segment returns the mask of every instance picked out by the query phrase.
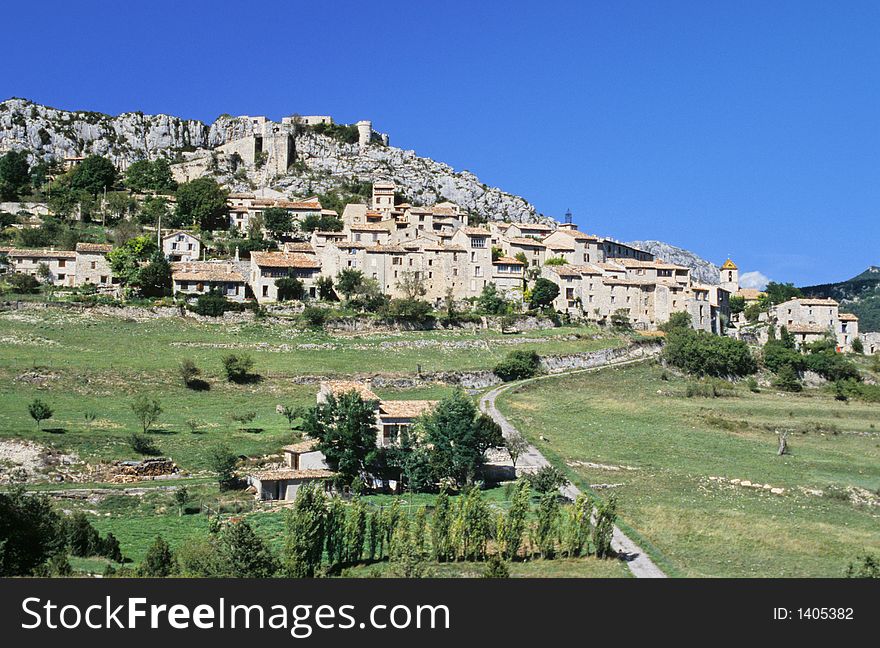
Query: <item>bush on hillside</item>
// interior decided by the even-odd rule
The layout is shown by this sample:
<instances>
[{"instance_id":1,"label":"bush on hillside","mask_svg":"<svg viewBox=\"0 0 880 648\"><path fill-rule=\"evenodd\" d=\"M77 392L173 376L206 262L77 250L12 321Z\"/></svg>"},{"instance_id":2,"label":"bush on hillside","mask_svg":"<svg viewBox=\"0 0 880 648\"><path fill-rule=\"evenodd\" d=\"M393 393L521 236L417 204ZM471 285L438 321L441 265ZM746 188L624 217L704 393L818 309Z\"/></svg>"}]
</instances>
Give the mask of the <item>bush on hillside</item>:
<instances>
[{"instance_id":1,"label":"bush on hillside","mask_svg":"<svg viewBox=\"0 0 880 648\"><path fill-rule=\"evenodd\" d=\"M678 329L668 334L662 357L672 365L692 374L700 376L731 377L740 377L754 374L757 370L757 364L745 342L731 338L714 335L707 332L688 329Z\"/></svg>"},{"instance_id":2,"label":"bush on hillside","mask_svg":"<svg viewBox=\"0 0 880 648\"><path fill-rule=\"evenodd\" d=\"M827 380L831 381L848 380L861 381L860 373L854 363L843 355L839 354L832 350L823 350L823 351L811 353L805 357L806 368L818 374Z\"/></svg>"},{"instance_id":3,"label":"bush on hillside","mask_svg":"<svg viewBox=\"0 0 880 648\"><path fill-rule=\"evenodd\" d=\"M518 350L508 353L507 357L497 364L493 371L498 376L505 382L533 377L538 372L540 365L540 357L535 351L524 351Z\"/></svg>"}]
</instances>

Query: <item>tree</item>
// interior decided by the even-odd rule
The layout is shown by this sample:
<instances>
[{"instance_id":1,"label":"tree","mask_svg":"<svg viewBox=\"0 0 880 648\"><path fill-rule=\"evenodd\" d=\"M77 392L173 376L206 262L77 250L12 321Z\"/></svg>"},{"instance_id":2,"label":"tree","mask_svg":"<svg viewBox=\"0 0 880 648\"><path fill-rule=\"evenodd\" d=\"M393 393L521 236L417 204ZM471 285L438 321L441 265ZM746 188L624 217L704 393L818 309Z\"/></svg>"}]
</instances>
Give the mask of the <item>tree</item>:
<instances>
[{"instance_id":1,"label":"tree","mask_svg":"<svg viewBox=\"0 0 880 648\"><path fill-rule=\"evenodd\" d=\"M536 281L531 291L530 304L532 308L545 308L550 306L559 293L559 288L557 284L543 277L539 277Z\"/></svg>"},{"instance_id":2,"label":"tree","mask_svg":"<svg viewBox=\"0 0 880 648\"><path fill-rule=\"evenodd\" d=\"M106 200L103 201L104 223L111 224L116 222L137 211L138 207L137 201L130 196L128 192L111 192L106 195Z\"/></svg>"},{"instance_id":3,"label":"tree","mask_svg":"<svg viewBox=\"0 0 880 648\"><path fill-rule=\"evenodd\" d=\"M284 553L284 569L288 577L297 578L310 578L314 576L321 562L324 547L325 531L326 497L313 485L304 485L298 489L293 507L288 513L286 521L287 535Z\"/></svg>"},{"instance_id":4,"label":"tree","mask_svg":"<svg viewBox=\"0 0 880 648\"><path fill-rule=\"evenodd\" d=\"M597 504L596 509L596 519L594 528L592 541L596 556L600 558L608 558L614 556L614 552L611 546L614 527L616 520L616 496L612 494L608 499Z\"/></svg>"},{"instance_id":5,"label":"tree","mask_svg":"<svg viewBox=\"0 0 880 648\"><path fill-rule=\"evenodd\" d=\"M737 295L731 295L728 301L730 312L733 314L738 314L744 312L746 305L745 298L741 296Z\"/></svg>"},{"instance_id":6,"label":"tree","mask_svg":"<svg viewBox=\"0 0 880 648\"><path fill-rule=\"evenodd\" d=\"M628 331L632 329L629 309L623 308L618 308L610 315L610 322L613 328L619 331Z\"/></svg>"},{"instance_id":7,"label":"tree","mask_svg":"<svg viewBox=\"0 0 880 648\"><path fill-rule=\"evenodd\" d=\"M274 238L279 238L283 235L290 233L294 228L293 220L289 212L285 209L277 207L271 207L263 210L264 227Z\"/></svg>"},{"instance_id":8,"label":"tree","mask_svg":"<svg viewBox=\"0 0 880 648\"><path fill-rule=\"evenodd\" d=\"M861 338L857 337L852 340L851 346L852 352L859 355L864 355L864 346Z\"/></svg>"},{"instance_id":9,"label":"tree","mask_svg":"<svg viewBox=\"0 0 880 648\"><path fill-rule=\"evenodd\" d=\"M767 285L764 291L764 301L772 305L778 304L803 295L802 291L790 283L779 283L771 281Z\"/></svg>"},{"instance_id":10,"label":"tree","mask_svg":"<svg viewBox=\"0 0 880 648\"><path fill-rule=\"evenodd\" d=\"M31 294L36 293L39 289L39 283L36 278L30 275L21 273L13 273L5 276L5 280L13 293L24 294Z\"/></svg>"},{"instance_id":11,"label":"tree","mask_svg":"<svg viewBox=\"0 0 880 648\"><path fill-rule=\"evenodd\" d=\"M360 291L364 282L364 276L362 272L358 270L345 268L339 273L336 279L336 290L340 293L349 301L352 296Z\"/></svg>"},{"instance_id":12,"label":"tree","mask_svg":"<svg viewBox=\"0 0 880 648\"><path fill-rule=\"evenodd\" d=\"M404 300L411 301L415 301L427 294L427 288L425 279L420 272L406 270L400 273L400 280L395 284L402 294Z\"/></svg>"},{"instance_id":13,"label":"tree","mask_svg":"<svg viewBox=\"0 0 880 648\"><path fill-rule=\"evenodd\" d=\"M434 513L432 518L431 533L434 557L439 563L452 559L454 555L452 540L452 511L448 493L442 489L436 500Z\"/></svg>"},{"instance_id":14,"label":"tree","mask_svg":"<svg viewBox=\"0 0 880 648\"><path fill-rule=\"evenodd\" d=\"M490 282L484 286L481 293L477 298L475 304L478 311L488 314L495 315L504 315L511 311L511 302L504 297L498 290L496 285Z\"/></svg>"},{"instance_id":15,"label":"tree","mask_svg":"<svg viewBox=\"0 0 880 648\"><path fill-rule=\"evenodd\" d=\"M235 475L235 470L238 459L230 450L226 445L219 445L212 449L209 457L211 469L217 474L218 482L221 490L229 490L235 487L237 483L237 479Z\"/></svg>"},{"instance_id":16,"label":"tree","mask_svg":"<svg viewBox=\"0 0 880 648\"><path fill-rule=\"evenodd\" d=\"M494 367L493 372L505 382L529 378L536 375L540 367L540 358L536 352L517 350L508 353L506 357Z\"/></svg>"},{"instance_id":17,"label":"tree","mask_svg":"<svg viewBox=\"0 0 880 648\"><path fill-rule=\"evenodd\" d=\"M117 172L115 167L109 159L98 155L90 155L83 160L69 172L69 186L74 192L79 191L95 196L104 191L112 188L117 178Z\"/></svg>"},{"instance_id":18,"label":"tree","mask_svg":"<svg viewBox=\"0 0 880 648\"><path fill-rule=\"evenodd\" d=\"M37 397L28 405L28 411L30 415L35 421L38 428L40 430L42 421L50 419L53 415L53 409L46 403Z\"/></svg>"},{"instance_id":19,"label":"tree","mask_svg":"<svg viewBox=\"0 0 880 648\"><path fill-rule=\"evenodd\" d=\"M697 331L690 329L677 329L667 334L663 357L667 362L689 373L701 376L727 377L732 376L740 377L756 373L757 364L745 342L731 338L714 335L705 331Z\"/></svg>"},{"instance_id":20,"label":"tree","mask_svg":"<svg viewBox=\"0 0 880 648\"><path fill-rule=\"evenodd\" d=\"M491 517L488 507L482 496L480 489L472 485L459 499L455 525L459 556L468 561L484 559L486 554L486 546L492 530Z\"/></svg>"},{"instance_id":21,"label":"tree","mask_svg":"<svg viewBox=\"0 0 880 648\"><path fill-rule=\"evenodd\" d=\"M0 198L4 201L16 201L19 197L30 185L30 172L26 151L9 151L0 158Z\"/></svg>"},{"instance_id":22,"label":"tree","mask_svg":"<svg viewBox=\"0 0 880 648\"><path fill-rule=\"evenodd\" d=\"M452 479L459 485L470 482L480 471L485 460L484 456L487 440L485 422L477 416L478 412L473 402L460 390L456 390L448 397L441 400L434 410L422 416L418 424L425 443L433 447L430 457L435 479L440 480L447 478Z\"/></svg>"},{"instance_id":23,"label":"tree","mask_svg":"<svg viewBox=\"0 0 880 648\"><path fill-rule=\"evenodd\" d=\"M672 313L667 321L658 327L660 330L668 333L675 330L688 329L692 328L692 317L687 311L678 311L673 313Z\"/></svg>"},{"instance_id":24,"label":"tree","mask_svg":"<svg viewBox=\"0 0 880 648\"><path fill-rule=\"evenodd\" d=\"M267 545L254 532L250 525L245 521L227 524L222 533L220 542L224 557L224 561L228 566L227 575L236 578L270 578L278 571L278 562Z\"/></svg>"},{"instance_id":25,"label":"tree","mask_svg":"<svg viewBox=\"0 0 880 648\"><path fill-rule=\"evenodd\" d=\"M131 164L126 171L125 178L125 185L132 190L141 193L151 192L160 193L168 193L173 191L177 188L177 184L174 180L170 165L167 159L159 158L154 161L146 160L140 160Z\"/></svg>"},{"instance_id":26,"label":"tree","mask_svg":"<svg viewBox=\"0 0 880 648\"><path fill-rule=\"evenodd\" d=\"M227 221L227 212L226 201L228 193L211 178L203 177L181 184L176 191L177 209L176 207L177 222L197 224L203 231L208 231L226 229Z\"/></svg>"},{"instance_id":27,"label":"tree","mask_svg":"<svg viewBox=\"0 0 880 648\"><path fill-rule=\"evenodd\" d=\"M182 516L183 510L189 500L189 494L188 489L184 486L180 486L175 490L174 495L174 500L178 508L179 516Z\"/></svg>"},{"instance_id":28,"label":"tree","mask_svg":"<svg viewBox=\"0 0 880 648\"><path fill-rule=\"evenodd\" d=\"M0 492L0 577L33 575L35 569L56 554L63 550L63 539L60 533L61 519L47 495L36 493L27 493L23 484L14 484L5 492Z\"/></svg>"},{"instance_id":29,"label":"tree","mask_svg":"<svg viewBox=\"0 0 880 648\"><path fill-rule=\"evenodd\" d=\"M308 435L318 440L318 449L324 453L331 468L339 473L349 483L364 474L368 465L375 459L377 430L375 424L377 403L371 400L365 401L355 390L337 395L330 394L324 401L307 410L302 429Z\"/></svg>"},{"instance_id":30,"label":"tree","mask_svg":"<svg viewBox=\"0 0 880 648\"><path fill-rule=\"evenodd\" d=\"M138 576L143 577L163 578L171 575L176 570L176 563L174 555L168 543L163 539L161 535L157 535L153 543L149 548L143 560L137 570Z\"/></svg>"},{"instance_id":31,"label":"tree","mask_svg":"<svg viewBox=\"0 0 880 648\"><path fill-rule=\"evenodd\" d=\"M568 481L562 473L554 466L547 465L540 468L537 472L528 474L526 479L534 490L539 493L549 493L558 491L561 487L566 485Z\"/></svg>"},{"instance_id":32,"label":"tree","mask_svg":"<svg viewBox=\"0 0 880 648\"><path fill-rule=\"evenodd\" d=\"M489 560L483 574L484 578L500 579L510 578L510 571L505 561L499 555L492 555Z\"/></svg>"},{"instance_id":33,"label":"tree","mask_svg":"<svg viewBox=\"0 0 880 648\"><path fill-rule=\"evenodd\" d=\"M136 217L140 224L158 227L162 221L168 222L170 217L168 198L157 196L152 196L144 199L139 213Z\"/></svg>"},{"instance_id":34,"label":"tree","mask_svg":"<svg viewBox=\"0 0 880 648\"><path fill-rule=\"evenodd\" d=\"M556 539L558 534L559 514L559 496L557 492L553 491L541 494L536 514L536 522L535 537L537 545L542 557L546 559L553 558L556 550Z\"/></svg>"},{"instance_id":35,"label":"tree","mask_svg":"<svg viewBox=\"0 0 880 648\"><path fill-rule=\"evenodd\" d=\"M230 302L220 290L216 289L212 289L207 292L200 294L197 298L192 310L199 315L207 317L221 317L230 307Z\"/></svg>"},{"instance_id":36,"label":"tree","mask_svg":"<svg viewBox=\"0 0 880 648\"><path fill-rule=\"evenodd\" d=\"M163 411L158 400L142 395L134 400L130 405L131 409L140 423L144 434L146 434L150 428L159 418Z\"/></svg>"},{"instance_id":37,"label":"tree","mask_svg":"<svg viewBox=\"0 0 880 648\"><path fill-rule=\"evenodd\" d=\"M498 539L500 550L506 560L515 560L522 545L524 534L527 527L527 523L530 506L531 494L530 486L528 480L517 480L510 507L503 519Z\"/></svg>"},{"instance_id":38,"label":"tree","mask_svg":"<svg viewBox=\"0 0 880 648\"><path fill-rule=\"evenodd\" d=\"M252 382L255 378L255 374L251 373L254 366L254 360L249 354L229 354L221 358L227 378L230 382L241 383Z\"/></svg>"},{"instance_id":39,"label":"tree","mask_svg":"<svg viewBox=\"0 0 880 648\"><path fill-rule=\"evenodd\" d=\"M118 278L123 285L139 286L142 263L153 257L158 250L155 240L151 237L142 235L127 240L120 245L114 248L106 255L114 276Z\"/></svg>"},{"instance_id":40,"label":"tree","mask_svg":"<svg viewBox=\"0 0 880 648\"><path fill-rule=\"evenodd\" d=\"M529 448L529 444L524 437L518 433L514 433L506 438L505 445L512 462L514 470L515 471L518 458Z\"/></svg>"},{"instance_id":41,"label":"tree","mask_svg":"<svg viewBox=\"0 0 880 648\"><path fill-rule=\"evenodd\" d=\"M418 323L423 322L430 319L433 308L429 303L423 300L415 299L391 299L382 310L383 315L390 320Z\"/></svg>"},{"instance_id":42,"label":"tree","mask_svg":"<svg viewBox=\"0 0 880 648\"><path fill-rule=\"evenodd\" d=\"M289 276L277 279L275 282L279 301L299 301L304 299L306 292L303 282L290 274Z\"/></svg>"},{"instance_id":43,"label":"tree","mask_svg":"<svg viewBox=\"0 0 880 648\"><path fill-rule=\"evenodd\" d=\"M191 358L184 358L181 362L179 368L179 374L185 387L191 388L198 383L195 381L204 382L199 379L201 371Z\"/></svg>"},{"instance_id":44,"label":"tree","mask_svg":"<svg viewBox=\"0 0 880 648\"><path fill-rule=\"evenodd\" d=\"M310 233L314 231L341 231L343 228L343 222L338 216L313 213L304 217L300 223L300 230L306 233Z\"/></svg>"},{"instance_id":45,"label":"tree","mask_svg":"<svg viewBox=\"0 0 880 648\"><path fill-rule=\"evenodd\" d=\"M335 301L337 298L334 288L334 282L332 277L322 275L317 279L316 283L319 299L327 301Z\"/></svg>"},{"instance_id":46,"label":"tree","mask_svg":"<svg viewBox=\"0 0 880 648\"><path fill-rule=\"evenodd\" d=\"M100 554L103 547L99 533L91 524L83 512L78 511L63 520L61 533L71 554L78 557L87 557Z\"/></svg>"},{"instance_id":47,"label":"tree","mask_svg":"<svg viewBox=\"0 0 880 648\"><path fill-rule=\"evenodd\" d=\"M153 254L149 262L139 270L136 281L137 286L141 295L147 297L160 297L170 294L172 282L172 272L170 264L162 252L158 251Z\"/></svg>"}]
</instances>

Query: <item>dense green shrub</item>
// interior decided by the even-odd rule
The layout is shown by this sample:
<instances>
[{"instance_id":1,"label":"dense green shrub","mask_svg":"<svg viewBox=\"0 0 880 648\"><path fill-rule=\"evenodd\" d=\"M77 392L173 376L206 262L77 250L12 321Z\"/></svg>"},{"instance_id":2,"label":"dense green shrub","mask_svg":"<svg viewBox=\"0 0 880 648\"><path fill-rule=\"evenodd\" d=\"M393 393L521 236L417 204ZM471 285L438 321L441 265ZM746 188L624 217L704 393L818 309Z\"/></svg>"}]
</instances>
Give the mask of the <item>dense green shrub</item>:
<instances>
[{"instance_id":1,"label":"dense green shrub","mask_svg":"<svg viewBox=\"0 0 880 648\"><path fill-rule=\"evenodd\" d=\"M219 317L223 315L229 308L230 301L219 290L212 290L207 293L202 294L198 296L196 303L192 308L193 311L202 316Z\"/></svg>"},{"instance_id":2,"label":"dense green shrub","mask_svg":"<svg viewBox=\"0 0 880 648\"><path fill-rule=\"evenodd\" d=\"M808 354L805 358L806 368L818 374L829 381L848 380L860 381L861 377L857 367L851 360L833 350L825 350Z\"/></svg>"},{"instance_id":3,"label":"dense green shrub","mask_svg":"<svg viewBox=\"0 0 880 648\"><path fill-rule=\"evenodd\" d=\"M418 299L407 299L398 298L390 300L386 306L382 309L382 315L390 320L418 323L424 322L430 319L433 308L429 303Z\"/></svg>"},{"instance_id":4,"label":"dense green shrub","mask_svg":"<svg viewBox=\"0 0 880 648\"><path fill-rule=\"evenodd\" d=\"M20 294L32 294L38 292L40 284L38 280L33 276L21 273L12 273L3 278L10 288L10 292Z\"/></svg>"},{"instance_id":5,"label":"dense green shrub","mask_svg":"<svg viewBox=\"0 0 880 648\"><path fill-rule=\"evenodd\" d=\"M678 329L667 335L663 358L671 364L694 375L724 377L746 376L757 372L757 365L745 342L726 337L714 335L707 332L687 329Z\"/></svg>"},{"instance_id":6,"label":"dense green shrub","mask_svg":"<svg viewBox=\"0 0 880 648\"><path fill-rule=\"evenodd\" d=\"M791 364L784 364L779 369L772 383L772 387L785 391L794 392L798 392L802 391L803 387L801 383L797 372Z\"/></svg>"},{"instance_id":7,"label":"dense green shrub","mask_svg":"<svg viewBox=\"0 0 880 648\"><path fill-rule=\"evenodd\" d=\"M313 328L321 328L326 323L330 311L324 308L313 306L307 306L302 311L301 316L306 325Z\"/></svg>"},{"instance_id":8,"label":"dense green shrub","mask_svg":"<svg viewBox=\"0 0 880 648\"><path fill-rule=\"evenodd\" d=\"M497 364L492 371L505 382L510 381L523 379L532 377L538 372L540 365L540 357L536 352L519 350L508 353L507 357Z\"/></svg>"},{"instance_id":9,"label":"dense green shrub","mask_svg":"<svg viewBox=\"0 0 880 648\"><path fill-rule=\"evenodd\" d=\"M254 366L254 360L250 355L244 354L230 354L223 357L222 361L227 378L230 382L240 383L251 382L256 377L251 372Z\"/></svg>"}]
</instances>

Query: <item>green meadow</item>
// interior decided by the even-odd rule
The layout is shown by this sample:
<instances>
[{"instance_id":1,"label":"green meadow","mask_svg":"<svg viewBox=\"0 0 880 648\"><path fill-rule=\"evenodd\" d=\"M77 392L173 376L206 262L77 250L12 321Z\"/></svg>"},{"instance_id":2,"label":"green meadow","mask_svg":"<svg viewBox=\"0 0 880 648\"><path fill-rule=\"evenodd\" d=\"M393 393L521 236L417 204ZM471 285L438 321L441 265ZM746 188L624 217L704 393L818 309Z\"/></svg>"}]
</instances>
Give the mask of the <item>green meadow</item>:
<instances>
[{"instance_id":1,"label":"green meadow","mask_svg":"<svg viewBox=\"0 0 880 648\"><path fill-rule=\"evenodd\" d=\"M651 363L529 382L500 396L499 407L518 428L579 486L593 489L601 498L616 492L623 527L634 535L670 575L697 577L838 577L858 554L880 551L880 404L841 402L822 390L809 390L801 394L783 394L767 388L754 393L739 385L730 396L718 398L686 397L688 381ZM778 432L788 432L789 453L778 457ZM742 486L742 479L762 487ZM783 491L772 493L765 485Z\"/></svg>"}]
</instances>

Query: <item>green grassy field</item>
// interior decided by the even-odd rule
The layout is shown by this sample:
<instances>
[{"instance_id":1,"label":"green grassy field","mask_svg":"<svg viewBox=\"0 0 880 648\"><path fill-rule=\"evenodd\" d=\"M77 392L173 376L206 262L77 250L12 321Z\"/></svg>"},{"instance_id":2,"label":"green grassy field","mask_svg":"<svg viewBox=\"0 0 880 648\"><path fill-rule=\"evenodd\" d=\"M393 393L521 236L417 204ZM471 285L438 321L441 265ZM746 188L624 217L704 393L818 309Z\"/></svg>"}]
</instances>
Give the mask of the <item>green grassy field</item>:
<instances>
[{"instance_id":1,"label":"green grassy field","mask_svg":"<svg viewBox=\"0 0 880 648\"><path fill-rule=\"evenodd\" d=\"M833 577L842 575L849 561L865 551L880 552L880 507L852 502L850 488L865 489L876 502L880 481L880 405L855 402L842 403L817 390L795 395L765 390L755 394L740 386L733 398L686 398L687 380L668 374L655 365L635 366L537 381L502 395L498 404L514 424L579 485L615 484L623 523L633 528L671 575L690 576ZM790 455L777 456L777 429L789 429ZM733 478L784 489L782 494L729 483Z\"/></svg>"},{"instance_id":2,"label":"green grassy field","mask_svg":"<svg viewBox=\"0 0 880 648\"><path fill-rule=\"evenodd\" d=\"M135 458L126 440L138 425L129 405L140 394L158 398L164 411L150 435L161 453L170 457L184 469L196 473L208 467L207 451L222 441L238 454L251 456L272 453L296 438L285 418L276 413L276 405L307 405L314 402L317 384L296 384L294 377L304 375L335 376L376 373L413 375L420 365L423 371L489 369L512 349L533 349L542 354L583 352L624 343L622 337L595 338L597 331L585 328L562 328L506 336L493 332L449 331L336 335L303 330L290 323L205 324L182 318L132 320L74 310L52 308L0 311L0 436L30 438L79 455L85 461ZM221 358L231 352L249 352L263 381L245 385L230 384L223 378ZM202 370L211 390L198 392L184 387L176 372L183 357L192 358ZM450 392L446 387L426 387L406 391L380 390L380 396L402 398L438 398ZM38 396L54 409L54 416L38 431L26 408ZM232 421L231 413L255 412L255 419L245 425ZM193 435L186 423L191 419L199 423L199 432ZM518 337L532 340L522 345L509 344ZM85 419L87 411L97 416L91 423Z\"/></svg>"}]
</instances>

